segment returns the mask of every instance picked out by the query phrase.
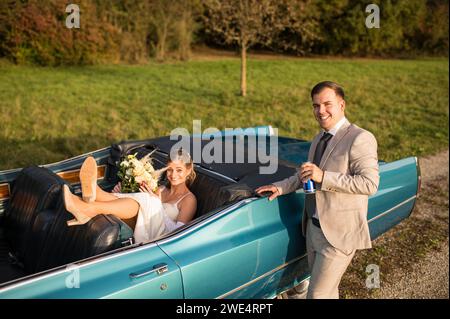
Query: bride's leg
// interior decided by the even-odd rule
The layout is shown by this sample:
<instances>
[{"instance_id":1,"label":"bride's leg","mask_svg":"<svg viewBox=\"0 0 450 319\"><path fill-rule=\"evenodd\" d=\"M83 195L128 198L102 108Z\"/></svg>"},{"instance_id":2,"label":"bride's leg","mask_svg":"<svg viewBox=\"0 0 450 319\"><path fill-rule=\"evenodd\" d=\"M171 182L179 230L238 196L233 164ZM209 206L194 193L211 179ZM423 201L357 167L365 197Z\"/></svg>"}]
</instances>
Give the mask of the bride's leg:
<instances>
[{"instance_id":1,"label":"bride's leg","mask_svg":"<svg viewBox=\"0 0 450 319\"><path fill-rule=\"evenodd\" d=\"M94 202L96 198L97 173L97 167L96 160L92 156L88 156L84 161L80 169L79 176L81 185L82 193L82 197L85 202Z\"/></svg>"},{"instance_id":2,"label":"bride's leg","mask_svg":"<svg viewBox=\"0 0 450 319\"><path fill-rule=\"evenodd\" d=\"M138 202L131 198L115 198L114 200L102 202L96 201L97 202L88 203L84 202L81 198L73 194L71 194L72 203L76 210L81 213L89 217L92 217L99 214L112 214L122 219L128 219L133 217L137 214L139 210L139 206Z\"/></svg>"},{"instance_id":3,"label":"bride's leg","mask_svg":"<svg viewBox=\"0 0 450 319\"><path fill-rule=\"evenodd\" d=\"M128 219L133 217L137 215L139 210L139 206L138 202L131 198L116 198L115 200L104 202L95 202L90 204L93 208L96 214L112 214L122 219Z\"/></svg>"},{"instance_id":4,"label":"bride's leg","mask_svg":"<svg viewBox=\"0 0 450 319\"><path fill-rule=\"evenodd\" d=\"M96 201L100 202L104 202L116 200L119 198L115 196L110 193L103 190L97 185L96 190Z\"/></svg>"}]
</instances>

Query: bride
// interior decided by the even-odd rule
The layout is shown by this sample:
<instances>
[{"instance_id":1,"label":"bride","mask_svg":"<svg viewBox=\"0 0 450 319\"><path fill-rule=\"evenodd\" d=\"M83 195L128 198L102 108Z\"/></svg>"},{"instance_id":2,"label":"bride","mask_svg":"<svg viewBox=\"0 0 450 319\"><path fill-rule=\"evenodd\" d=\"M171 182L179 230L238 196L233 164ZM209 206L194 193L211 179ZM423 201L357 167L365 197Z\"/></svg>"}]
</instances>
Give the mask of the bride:
<instances>
[{"instance_id":1,"label":"bride","mask_svg":"<svg viewBox=\"0 0 450 319\"><path fill-rule=\"evenodd\" d=\"M140 193L120 193L120 183L115 186L112 193L104 192L97 184L97 167L95 159L91 157L86 158L80 170L80 179L83 199L71 193L68 186L64 185L63 191L66 210L76 218L67 222L69 226L85 224L94 216L100 214L112 214L124 220L135 219L134 236L136 242L147 242L162 235L182 226L193 219L197 205L196 197L188 188L195 178L195 174L192 159L188 153L180 149L169 160L166 167L167 177L169 183L167 187L161 186L154 193L147 184L140 184Z\"/></svg>"}]
</instances>

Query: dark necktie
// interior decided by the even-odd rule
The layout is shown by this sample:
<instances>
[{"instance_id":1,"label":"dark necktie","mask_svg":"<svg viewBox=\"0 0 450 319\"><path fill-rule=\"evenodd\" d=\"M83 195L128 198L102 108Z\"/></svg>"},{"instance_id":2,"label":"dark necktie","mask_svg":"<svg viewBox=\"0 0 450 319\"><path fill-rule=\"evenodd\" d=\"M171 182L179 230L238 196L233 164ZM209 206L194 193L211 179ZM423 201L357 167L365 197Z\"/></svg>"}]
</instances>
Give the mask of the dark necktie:
<instances>
[{"instance_id":1,"label":"dark necktie","mask_svg":"<svg viewBox=\"0 0 450 319\"><path fill-rule=\"evenodd\" d=\"M313 163L317 166L319 166L321 159L326 148L329 140L333 137L333 135L329 133L325 133L321 138L316 147L315 153L314 154ZM316 201L315 194L307 194L309 195L305 195L305 209L308 216L308 218L312 218L316 208Z\"/></svg>"}]
</instances>

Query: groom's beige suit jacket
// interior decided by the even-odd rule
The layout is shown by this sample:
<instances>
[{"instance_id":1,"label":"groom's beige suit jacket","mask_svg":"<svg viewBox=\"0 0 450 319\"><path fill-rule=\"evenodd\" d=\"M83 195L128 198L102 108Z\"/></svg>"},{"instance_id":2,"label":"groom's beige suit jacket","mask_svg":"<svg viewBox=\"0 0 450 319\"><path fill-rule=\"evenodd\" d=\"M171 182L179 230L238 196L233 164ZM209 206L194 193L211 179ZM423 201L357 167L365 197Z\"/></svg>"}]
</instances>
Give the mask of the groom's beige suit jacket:
<instances>
[{"instance_id":1,"label":"groom's beige suit jacket","mask_svg":"<svg viewBox=\"0 0 450 319\"><path fill-rule=\"evenodd\" d=\"M319 166L324 172L323 180L321 184L316 183L316 205L321 227L325 237L331 245L347 254L356 249L362 249L371 248L371 242L367 219L368 203L368 196L377 192L379 181L377 147L377 142L373 134L351 123L346 120L330 141L324 152ZM298 173L274 184L281 194L291 193L303 186ZM312 162L317 144L322 136L322 132L313 139L307 159ZM306 230L307 214L303 209L302 226L303 235L305 236Z\"/></svg>"}]
</instances>

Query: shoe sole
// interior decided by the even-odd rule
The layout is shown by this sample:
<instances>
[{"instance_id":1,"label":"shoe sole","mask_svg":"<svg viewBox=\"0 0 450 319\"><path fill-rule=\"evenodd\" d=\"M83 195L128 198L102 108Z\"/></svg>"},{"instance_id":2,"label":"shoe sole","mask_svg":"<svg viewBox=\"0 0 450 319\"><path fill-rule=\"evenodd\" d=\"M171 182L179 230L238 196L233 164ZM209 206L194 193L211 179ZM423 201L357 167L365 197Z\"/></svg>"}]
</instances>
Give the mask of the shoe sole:
<instances>
[{"instance_id":1,"label":"shoe sole","mask_svg":"<svg viewBox=\"0 0 450 319\"><path fill-rule=\"evenodd\" d=\"M89 203L95 201L96 196L97 176L97 163L93 157L88 157L84 162L80 170L80 180L82 193L82 197L84 201Z\"/></svg>"}]
</instances>

